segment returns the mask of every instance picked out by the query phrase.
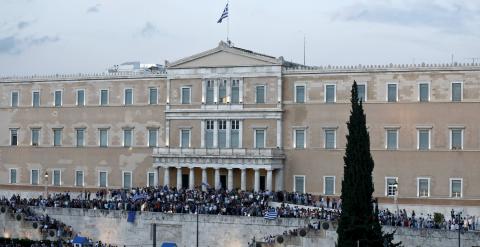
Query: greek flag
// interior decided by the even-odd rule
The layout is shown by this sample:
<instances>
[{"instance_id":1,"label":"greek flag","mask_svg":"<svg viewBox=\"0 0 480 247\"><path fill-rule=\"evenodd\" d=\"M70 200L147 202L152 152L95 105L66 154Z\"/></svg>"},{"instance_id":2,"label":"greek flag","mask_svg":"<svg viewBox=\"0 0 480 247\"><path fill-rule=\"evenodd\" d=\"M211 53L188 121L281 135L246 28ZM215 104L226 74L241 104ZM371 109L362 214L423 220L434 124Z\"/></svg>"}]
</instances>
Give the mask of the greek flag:
<instances>
[{"instance_id":1,"label":"greek flag","mask_svg":"<svg viewBox=\"0 0 480 247\"><path fill-rule=\"evenodd\" d=\"M274 220L276 219L278 215L275 209L270 209L265 213L264 218L265 219L270 220Z\"/></svg>"},{"instance_id":2,"label":"greek flag","mask_svg":"<svg viewBox=\"0 0 480 247\"><path fill-rule=\"evenodd\" d=\"M217 22L218 23L222 23L222 20L228 17L228 3L227 3L223 12L221 16Z\"/></svg>"}]
</instances>

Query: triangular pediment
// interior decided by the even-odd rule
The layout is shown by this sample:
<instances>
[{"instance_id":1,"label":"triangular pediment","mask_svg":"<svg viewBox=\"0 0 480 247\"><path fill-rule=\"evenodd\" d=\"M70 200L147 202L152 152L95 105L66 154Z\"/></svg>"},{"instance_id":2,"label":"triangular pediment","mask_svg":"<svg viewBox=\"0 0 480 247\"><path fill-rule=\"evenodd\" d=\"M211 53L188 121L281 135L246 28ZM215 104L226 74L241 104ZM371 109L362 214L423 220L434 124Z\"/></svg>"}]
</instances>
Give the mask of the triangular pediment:
<instances>
[{"instance_id":1,"label":"triangular pediment","mask_svg":"<svg viewBox=\"0 0 480 247\"><path fill-rule=\"evenodd\" d=\"M171 69L194 68L230 67L257 66L264 66L281 65L283 60L269 56L230 46L223 42L221 42L219 46L213 49L176 61L167 65L167 68Z\"/></svg>"}]
</instances>

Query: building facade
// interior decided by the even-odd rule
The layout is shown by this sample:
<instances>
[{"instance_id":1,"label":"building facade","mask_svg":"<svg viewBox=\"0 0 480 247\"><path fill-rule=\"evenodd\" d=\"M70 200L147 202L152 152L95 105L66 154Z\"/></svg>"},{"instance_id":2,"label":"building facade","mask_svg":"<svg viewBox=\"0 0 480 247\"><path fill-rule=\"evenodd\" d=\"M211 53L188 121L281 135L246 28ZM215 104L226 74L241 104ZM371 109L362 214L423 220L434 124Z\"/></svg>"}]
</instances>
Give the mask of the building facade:
<instances>
[{"instance_id":1,"label":"building facade","mask_svg":"<svg viewBox=\"0 0 480 247\"><path fill-rule=\"evenodd\" d=\"M166 185L180 187L208 186L247 190L286 190L333 196L340 196L351 86L355 79L359 85L359 93L364 103L375 165L374 173L375 197L386 198L396 195L406 203L479 205L480 197L480 64L407 65L324 67L308 67L221 43L216 48L167 64L165 70L157 73L127 73L14 78L1 78L0 94L0 183L4 190L42 190L46 186L52 191Z\"/></svg>"}]
</instances>

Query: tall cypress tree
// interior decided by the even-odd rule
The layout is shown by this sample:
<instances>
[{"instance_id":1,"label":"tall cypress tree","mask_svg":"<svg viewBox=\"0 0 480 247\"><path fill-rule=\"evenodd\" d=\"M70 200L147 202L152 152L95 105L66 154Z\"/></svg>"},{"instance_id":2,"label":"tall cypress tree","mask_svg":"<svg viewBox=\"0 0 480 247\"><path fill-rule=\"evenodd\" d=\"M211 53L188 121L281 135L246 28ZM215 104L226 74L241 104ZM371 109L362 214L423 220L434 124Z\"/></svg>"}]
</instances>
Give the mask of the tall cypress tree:
<instances>
[{"instance_id":1,"label":"tall cypress tree","mask_svg":"<svg viewBox=\"0 0 480 247\"><path fill-rule=\"evenodd\" d=\"M374 210L372 196L374 189L372 178L372 172L374 167L374 163L370 151L370 143L369 134L366 127L366 118L362 104L358 97L358 88L356 82L354 81L351 92L351 115L347 124L348 130L346 150L344 158L344 178L342 182L342 213L337 231L338 235L338 247L367 246L391 246L390 243L385 242L381 227L378 221L377 214Z\"/></svg>"}]
</instances>

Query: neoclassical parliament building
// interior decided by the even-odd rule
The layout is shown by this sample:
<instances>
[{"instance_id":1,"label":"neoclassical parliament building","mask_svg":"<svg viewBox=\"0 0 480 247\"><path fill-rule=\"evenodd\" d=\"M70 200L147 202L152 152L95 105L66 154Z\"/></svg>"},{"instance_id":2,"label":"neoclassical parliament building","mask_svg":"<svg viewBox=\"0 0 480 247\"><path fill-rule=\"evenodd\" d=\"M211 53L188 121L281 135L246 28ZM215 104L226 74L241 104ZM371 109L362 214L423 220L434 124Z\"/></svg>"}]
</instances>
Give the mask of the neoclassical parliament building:
<instances>
[{"instance_id":1,"label":"neoclassical parliament building","mask_svg":"<svg viewBox=\"0 0 480 247\"><path fill-rule=\"evenodd\" d=\"M429 204L480 205L480 64L438 64L363 66L304 66L221 42L217 47L173 62L166 62L164 68L155 72L87 74L0 78L0 186L3 190L22 191L58 191L166 185L173 187L192 188L196 186L248 190L285 190L332 196L340 196L347 129L346 125L350 111L350 91L354 79L359 85L359 95L364 103L375 165L374 174L375 196L385 200L397 194L399 199L410 203Z\"/></svg>"}]
</instances>

